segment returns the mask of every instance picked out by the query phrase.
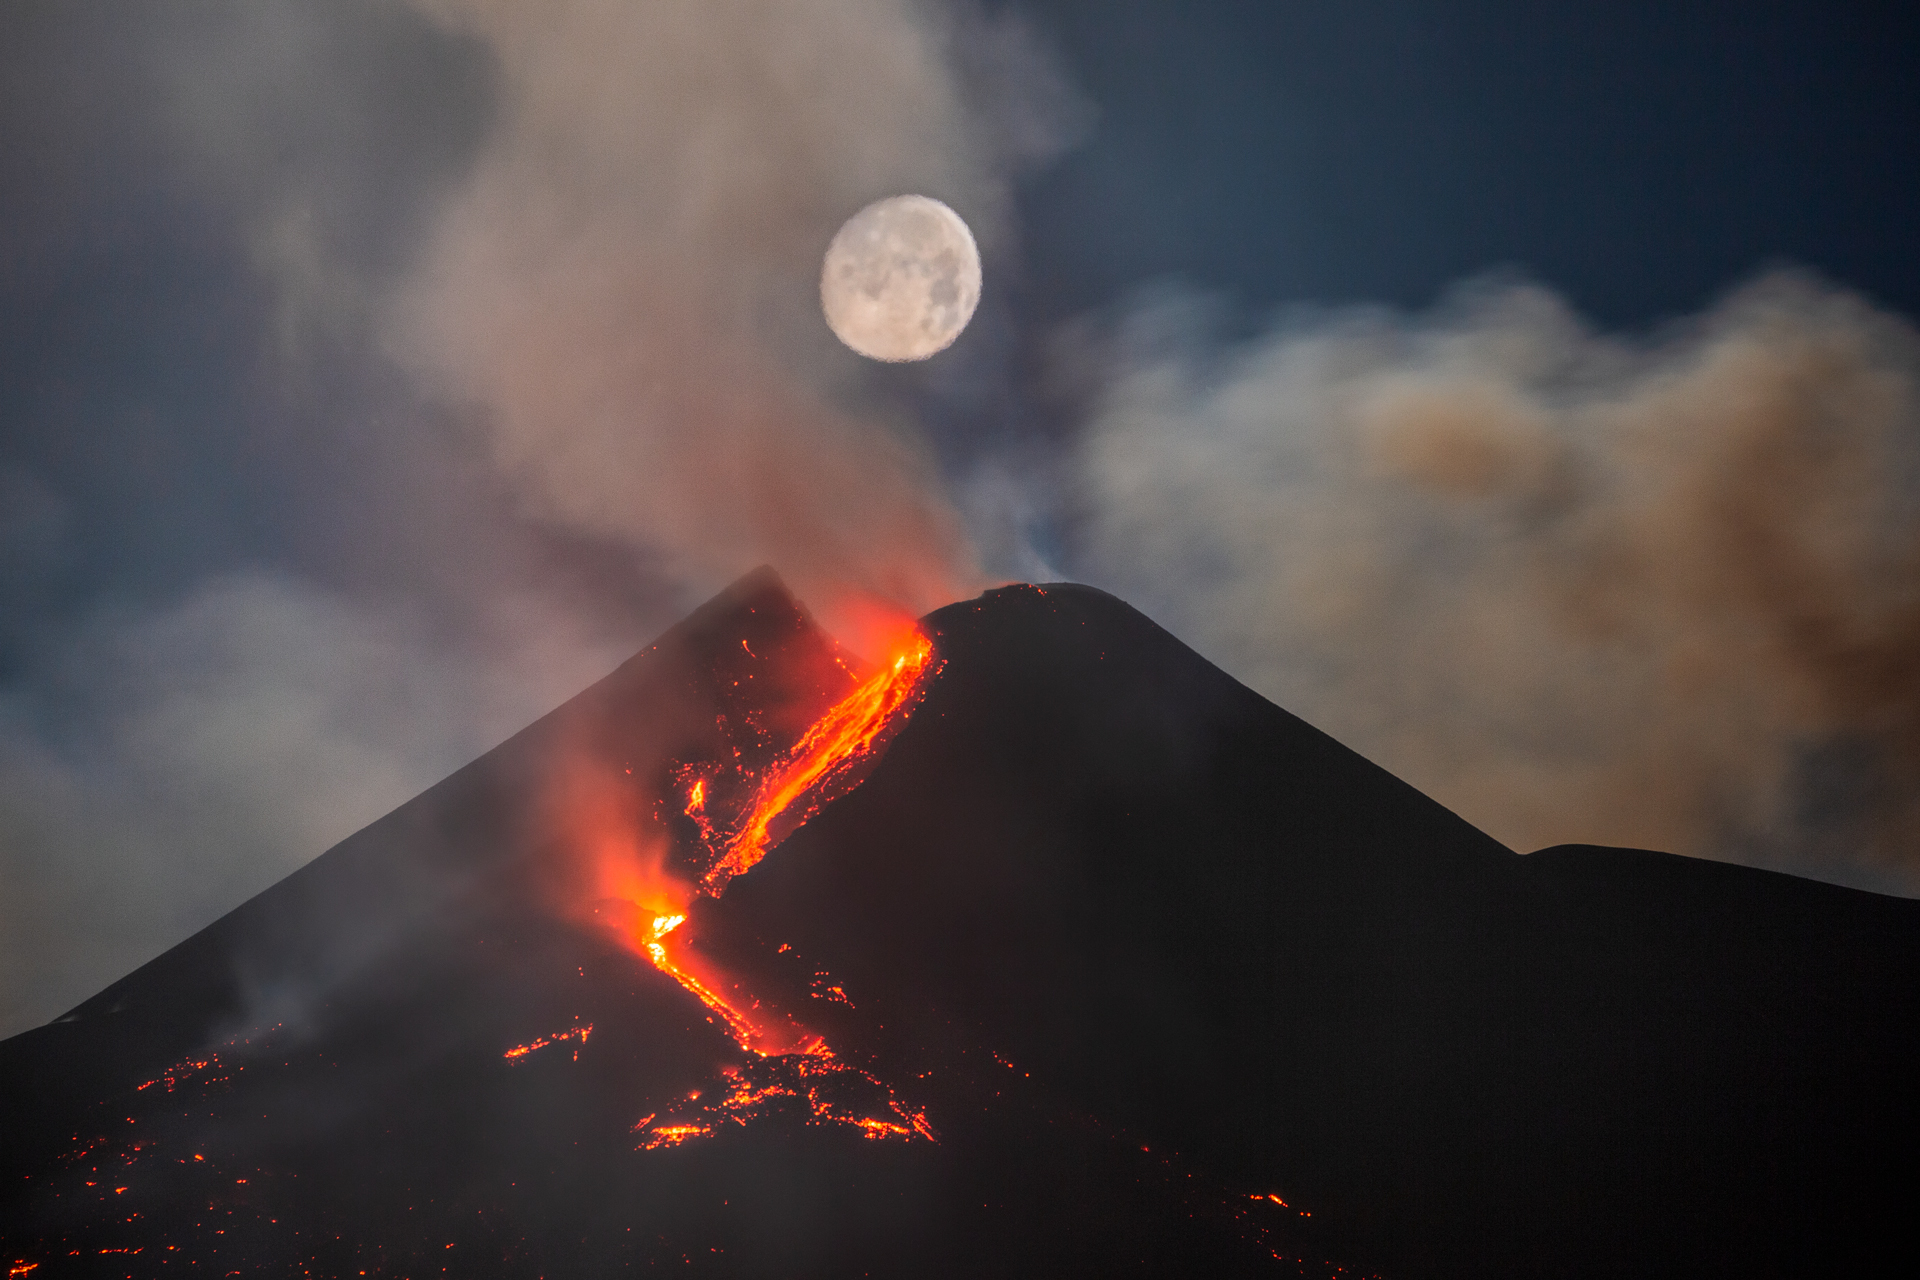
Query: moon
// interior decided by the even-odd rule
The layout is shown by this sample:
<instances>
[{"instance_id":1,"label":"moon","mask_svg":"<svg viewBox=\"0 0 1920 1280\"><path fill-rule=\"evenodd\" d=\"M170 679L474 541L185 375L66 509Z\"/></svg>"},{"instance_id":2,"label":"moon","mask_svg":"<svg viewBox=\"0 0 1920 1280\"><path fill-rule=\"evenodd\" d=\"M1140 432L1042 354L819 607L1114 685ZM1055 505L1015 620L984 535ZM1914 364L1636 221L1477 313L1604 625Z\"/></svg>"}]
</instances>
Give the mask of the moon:
<instances>
[{"instance_id":1,"label":"moon","mask_svg":"<svg viewBox=\"0 0 1920 1280\"><path fill-rule=\"evenodd\" d=\"M879 361L900 362L923 360L950 346L970 321L980 297L982 274L978 248L966 223L943 202L921 195L900 195L876 201L852 216L839 230L826 251L821 277L821 302L827 323L838 338L857 353Z\"/></svg>"}]
</instances>

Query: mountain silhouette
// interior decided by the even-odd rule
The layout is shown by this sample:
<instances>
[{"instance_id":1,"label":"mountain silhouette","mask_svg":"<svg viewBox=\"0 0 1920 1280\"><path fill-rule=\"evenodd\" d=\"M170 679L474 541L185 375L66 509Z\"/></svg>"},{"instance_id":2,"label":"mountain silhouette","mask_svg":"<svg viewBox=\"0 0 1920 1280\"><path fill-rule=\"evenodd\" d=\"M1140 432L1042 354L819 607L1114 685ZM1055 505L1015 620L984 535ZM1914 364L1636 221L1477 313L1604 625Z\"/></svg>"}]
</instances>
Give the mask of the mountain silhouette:
<instances>
[{"instance_id":1,"label":"mountain silhouette","mask_svg":"<svg viewBox=\"0 0 1920 1280\"><path fill-rule=\"evenodd\" d=\"M1884 1268L1904 1252L1920 1031L1920 905L1756 870L1641 851L1566 846L1523 857L1225 675L1126 604L1085 586L1006 587L923 618L934 662L862 765L773 828L774 848L721 891L658 907L645 886L699 883L716 843L813 725L871 678L764 570L741 581L595 687L61 1019L0 1044L4 1262L44 1276L172 1273L598 1275L659 1265L712 1275L1790 1275Z\"/></svg>"}]
</instances>

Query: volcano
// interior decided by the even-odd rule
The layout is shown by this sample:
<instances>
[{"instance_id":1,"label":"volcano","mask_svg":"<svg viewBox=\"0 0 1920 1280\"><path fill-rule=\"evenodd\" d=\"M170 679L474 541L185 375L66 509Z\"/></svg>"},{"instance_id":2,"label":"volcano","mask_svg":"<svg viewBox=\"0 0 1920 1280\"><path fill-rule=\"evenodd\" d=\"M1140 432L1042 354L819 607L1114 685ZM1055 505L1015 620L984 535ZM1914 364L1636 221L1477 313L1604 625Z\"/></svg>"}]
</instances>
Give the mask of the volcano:
<instances>
[{"instance_id":1,"label":"volcano","mask_svg":"<svg viewBox=\"0 0 1920 1280\"><path fill-rule=\"evenodd\" d=\"M1920 904L1661 853L1570 845L1521 856L1224 674L1124 603L1084 586L1012 586L932 613L872 666L836 646L767 570L744 579L578 698L53 1023L0 1043L0 1235L13 1276L222 1274L594 1276L654 1268L721 1276L1795 1275L1889 1269L1906 1251L1920 1033Z\"/></svg>"}]
</instances>

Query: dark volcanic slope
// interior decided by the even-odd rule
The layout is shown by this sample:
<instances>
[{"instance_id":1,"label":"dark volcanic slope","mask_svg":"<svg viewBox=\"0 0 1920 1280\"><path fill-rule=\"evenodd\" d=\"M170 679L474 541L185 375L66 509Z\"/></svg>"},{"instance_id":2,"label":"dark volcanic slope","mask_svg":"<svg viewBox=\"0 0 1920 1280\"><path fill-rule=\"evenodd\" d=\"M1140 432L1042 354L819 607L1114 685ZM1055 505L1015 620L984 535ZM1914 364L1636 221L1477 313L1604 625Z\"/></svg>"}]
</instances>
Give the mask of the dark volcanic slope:
<instances>
[{"instance_id":1,"label":"dark volcanic slope","mask_svg":"<svg viewBox=\"0 0 1920 1280\"><path fill-rule=\"evenodd\" d=\"M1011 588L931 615L945 673L868 784L818 817L730 895L728 906L826 965L891 1037L891 1054L934 1063L971 1040L988 1044L1067 1106L1083 1108L1252 1191L1275 1190L1318 1215L1345 1256L1411 1275L1806 1275L1904 1255L1914 1187L1915 1081L1920 1051L1920 905L1728 865L1627 850L1567 846L1520 858L1317 731L1244 689L1124 604L1086 587Z\"/></svg>"},{"instance_id":2,"label":"dark volcanic slope","mask_svg":"<svg viewBox=\"0 0 1920 1280\"><path fill-rule=\"evenodd\" d=\"M764 765L854 681L844 662L768 574L746 580L599 686L53 1025L1 1044L0 1259L46 1276L217 1273L600 1275L659 1266L711 1275L1330 1275L1329 1256L1394 1275L1787 1275L1892 1268L1915 1179L1903 1167L1916 1133L1910 1086L1920 1049L1920 906L1755 871L1634 851L1567 848L1522 858L1233 681L1122 603L1085 587L1007 588L930 616L942 669L878 766L687 922L688 936L774 1006L800 1013L856 1071L834 1081L923 1110L938 1143L825 1122L795 1083L801 1059L751 1059L682 987L594 922L589 867L609 849L658 850L684 875L704 865L683 801L695 765L725 807L726 769ZM767 1099L686 1145L648 1149L644 1117L698 1110L746 1088Z\"/></svg>"},{"instance_id":3,"label":"dark volcanic slope","mask_svg":"<svg viewBox=\"0 0 1920 1280\"><path fill-rule=\"evenodd\" d=\"M768 758L852 684L835 653L770 573L751 574L590 690L60 1019L0 1044L0 1262L40 1265L33 1275L155 1275L194 1267L213 1274L404 1274L446 1266L448 1248L504 1274L599 1273L614 1259L674 1258L726 1236L722 1194L670 1164L636 1165L630 1128L650 1100L700 1087L738 1050L677 985L596 930L565 919L577 846L606 826L642 830L674 764L743 752ZM504 1051L559 1033L570 1037L517 1061ZM737 1229L729 1241L751 1258L759 1236Z\"/></svg>"},{"instance_id":4,"label":"dark volcanic slope","mask_svg":"<svg viewBox=\"0 0 1920 1280\"><path fill-rule=\"evenodd\" d=\"M726 755L733 745L715 721L745 718L749 700L768 741L789 740L852 684L832 648L768 570L743 579L593 687L481 758L333 848L294 874L48 1025L0 1045L0 1084L7 1099L91 1100L129 1078L142 1079L227 1037L287 1018L310 1019L317 1004L353 991L355 998L391 1003L451 998L463 979L444 972L480 919L502 914L543 919L549 881L565 874L566 845L577 829L578 778L637 772L661 792L674 763ZM589 800L637 827L653 798L639 789ZM477 962L467 994L485 1004L492 962ZM9 1107L10 1125L39 1127L44 1107ZM766 658L752 661L738 648L744 641ZM12 1141L7 1155L19 1162L24 1143Z\"/></svg>"},{"instance_id":5,"label":"dark volcanic slope","mask_svg":"<svg viewBox=\"0 0 1920 1280\"><path fill-rule=\"evenodd\" d=\"M1275 1255L1307 1250L1306 1221L1138 1149L1087 1115L1044 1110L983 1053L964 1045L937 1079L918 1080L862 1040L858 1024L835 1025L834 1048L872 1076L841 1071L804 1098L806 1060L752 1059L698 1001L599 923L595 867L604 861L645 868L651 850L688 879L700 868L697 830L680 808L692 765L723 807L731 770L765 766L855 682L845 663L769 573L748 577L593 689L59 1020L0 1045L0 1261L35 1277L218 1274L598 1276L654 1267L723 1276L1328 1275ZM888 1086L928 1116L940 1140L868 1136L813 1109L823 1097L848 1115L890 1117ZM795 951L748 950L738 970L772 993L791 979L803 1012L826 994ZM643 1120L684 1113L716 1130L684 1145L648 1149ZM767 1097L723 1122L699 1107L748 1088ZM698 913L724 934L725 903Z\"/></svg>"}]
</instances>

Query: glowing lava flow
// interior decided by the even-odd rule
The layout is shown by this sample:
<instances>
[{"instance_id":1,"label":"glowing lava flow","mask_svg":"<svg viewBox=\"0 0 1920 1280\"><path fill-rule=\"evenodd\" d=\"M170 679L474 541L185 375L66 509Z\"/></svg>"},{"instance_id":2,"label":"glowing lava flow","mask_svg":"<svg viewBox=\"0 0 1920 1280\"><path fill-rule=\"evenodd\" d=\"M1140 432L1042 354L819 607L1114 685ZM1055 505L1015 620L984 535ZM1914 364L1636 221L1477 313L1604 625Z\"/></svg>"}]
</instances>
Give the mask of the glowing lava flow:
<instances>
[{"instance_id":1,"label":"glowing lava flow","mask_svg":"<svg viewBox=\"0 0 1920 1280\"><path fill-rule=\"evenodd\" d=\"M723 1023L735 1042L752 1056L744 1065L723 1067L728 1084L724 1092L705 1101L698 1090L668 1113L651 1113L634 1126L642 1150L655 1150L711 1135L720 1123L743 1125L755 1117L786 1109L812 1123L843 1124L858 1128L866 1138L935 1139L924 1112L900 1102L879 1078L840 1059L818 1035L754 1000L746 1008L716 991L717 978L705 980L689 971L696 958L673 948L668 939L685 920L683 913L655 916L645 926L641 944L652 962L697 998Z\"/></svg>"},{"instance_id":2,"label":"glowing lava flow","mask_svg":"<svg viewBox=\"0 0 1920 1280\"><path fill-rule=\"evenodd\" d=\"M686 919L684 913L655 915L648 925L642 944L651 962L674 979L723 1021L731 1035L742 1048L763 1056L772 1053L816 1053L825 1050L819 1038L798 1028L782 1029L764 1017L757 1021L746 1011L717 992L712 982L703 980L690 970L690 959L671 953L667 939Z\"/></svg>"},{"instance_id":3,"label":"glowing lava flow","mask_svg":"<svg viewBox=\"0 0 1920 1280\"><path fill-rule=\"evenodd\" d=\"M868 755L899 712L910 703L931 663L934 646L924 634L914 631L905 649L819 719L755 790L747 820L701 883L704 891L717 897L732 878L756 866L771 845L771 825L796 802L829 786L837 774ZM689 810L704 803L703 791L697 785ZM802 815L803 822L822 801L817 799Z\"/></svg>"},{"instance_id":4,"label":"glowing lava flow","mask_svg":"<svg viewBox=\"0 0 1920 1280\"><path fill-rule=\"evenodd\" d=\"M674 904L643 911L627 925L628 942L704 1004L752 1058L745 1066L725 1069L731 1085L722 1096L674 1115L650 1114L635 1126L643 1150L659 1149L711 1134L718 1122L746 1123L749 1118L789 1105L813 1123L847 1123L871 1138L935 1138L923 1112L905 1105L875 1076L840 1059L818 1035L754 1000L729 999L720 986L739 987L715 975L693 972L701 962L673 936L687 920L685 903L693 895L683 886L656 883L653 898L669 897ZM851 766L870 756L887 732L912 705L932 665L932 642L916 630L893 660L828 710L754 788L748 815L702 880L701 891L718 898L732 879L757 864L775 842L772 825L798 806L800 822L816 813ZM685 808L712 849L705 780L695 781ZM845 992L831 988L844 1003ZM685 1102L698 1103L698 1091Z\"/></svg>"}]
</instances>

